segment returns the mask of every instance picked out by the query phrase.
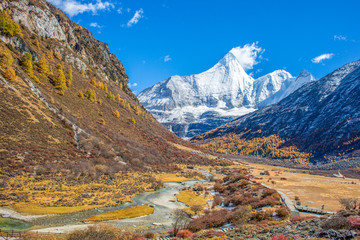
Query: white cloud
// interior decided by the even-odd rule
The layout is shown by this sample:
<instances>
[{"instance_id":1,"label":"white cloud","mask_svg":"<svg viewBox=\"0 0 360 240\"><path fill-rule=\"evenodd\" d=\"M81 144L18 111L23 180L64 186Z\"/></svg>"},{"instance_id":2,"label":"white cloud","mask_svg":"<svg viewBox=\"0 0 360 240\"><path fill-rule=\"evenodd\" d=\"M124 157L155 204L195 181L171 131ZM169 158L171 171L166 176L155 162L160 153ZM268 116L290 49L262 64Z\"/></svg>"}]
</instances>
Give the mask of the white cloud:
<instances>
[{"instance_id":1,"label":"white cloud","mask_svg":"<svg viewBox=\"0 0 360 240\"><path fill-rule=\"evenodd\" d=\"M135 24L137 24L140 19L144 17L143 14L144 13L142 8L138 10L137 10L134 15L129 21L127 24L128 27L130 27Z\"/></svg>"},{"instance_id":2,"label":"white cloud","mask_svg":"<svg viewBox=\"0 0 360 240\"><path fill-rule=\"evenodd\" d=\"M82 3L78 1L74 0L48 0L49 2L53 4L57 7L61 9L70 16L74 16L81 13L87 12L91 12L95 14L100 10L107 10L115 7L114 6L113 4L107 1L103 2L101 0L97 0L97 2L95 3Z\"/></svg>"},{"instance_id":3,"label":"white cloud","mask_svg":"<svg viewBox=\"0 0 360 240\"><path fill-rule=\"evenodd\" d=\"M265 50L258 46L258 42L254 42L256 43L248 44L247 44L242 47L238 47L234 48L229 52L231 53L235 56L240 63L242 67L246 70L252 69L254 65L258 64L257 58L262 59L261 53L262 54Z\"/></svg>"},{"instance_id":4,"label":"white cloud","mask_svg":"<svg viewBox=\"0 0 360 240\"><path fill-rule=\"evenodd\" d=\"M121 7L117 9L117 13L122 14L123 8Z\"/></svg>"},{"instance_id":5,"label":"white cloud","mask_svg":"<svg viewBox=\"0 0 360 240\"><path fill-rule=\"evenodd\" d=\"M101 30L103 26L101 26L97 23L96 22L92 22L91 24L90 22L90 26L98 29L98 33L101 33Z\"/></svg>"},{"instance_id":6,"label":"white cloud","mask_svg":"<svg viewBox=\"0 0 360 240\"><path fill-rule=\"evenodd\" d=\"M91 25L89 26L97 28L101 28L103 27L97 24L99 23L93 22L89 24Z\"/></svg>"},{"instance_id":7,"label":"white cloud","mask_svg":"<svg viewBox=\"0 0 360 240\"><path fill-rule=\"evenodd\" d=\"M311 60L314 63L318 63L322 62L322 61L327 59L331 59L334 55L333 53L327 53L320 55L316 57Z\"/></svg>"},{"instance_id":8,"label":"white cloud","mask_svg":"<svg viewBox=\"0 0 360 240\"><path fill-rule=\"evenodd\" d=\"M164 58L164 62L167 62L172 60L173 59L169 56L171 55L166 55Z\"/></svg>"},{"instance_id":9,"label":"white cloud","mask_svg":"<svg viewBox=\"0 0 360 240\"><path fill-rule=\"evenodd\" d=\"M135 87L139 85L136 83L128 83L128 85L130 88L133 87Z\"/></svg>"},{"instance_id":10,"label":"white cloud","mask_svg":"<svg viewBox=\"0 0 360 240\"><path fill-rule=\"evenodd\" d=\"M334 35L334 40L347 41L347 37L346 36L338 35Z\"/></svg>"}]
</instances>

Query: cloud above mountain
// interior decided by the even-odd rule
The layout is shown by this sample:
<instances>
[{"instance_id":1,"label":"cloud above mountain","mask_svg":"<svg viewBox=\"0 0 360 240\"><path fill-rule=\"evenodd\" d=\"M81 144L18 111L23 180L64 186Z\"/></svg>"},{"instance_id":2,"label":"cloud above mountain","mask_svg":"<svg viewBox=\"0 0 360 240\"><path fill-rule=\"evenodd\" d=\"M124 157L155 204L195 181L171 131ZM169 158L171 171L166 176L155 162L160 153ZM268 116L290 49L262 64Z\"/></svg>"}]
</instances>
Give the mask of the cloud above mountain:
<instances>
[{"instance_id":1,"label":"cloud above mountain","mask_svg":"<svg viewBox=\"0 0 360 240\"><path fill-rule=\"evenodd\" d=\"M244 70L248 70L253 69L253 66L259 63L263 53L266 50L258 46L258 42L255 42L251 44L247 44L242 47L238 47L234 48L230 51L237 59L240 63Z\"/></svg>"},{"instance_id":2,"label":"cloud above mountain","mask_svg":"<svg viewBox=\"0 0 360 240\"><path fill-rule=\"evenodd\" d=\"M108 10L114 8L113 4L107 1L103 2L101 0L97 0L97 2L95 3L83 3L79 1L73 0L48 0L49 2L53 4L57 7L61 9L71 17L85 12L91 12L95 14L100 10Z\"/></svg>"}]
</instances>

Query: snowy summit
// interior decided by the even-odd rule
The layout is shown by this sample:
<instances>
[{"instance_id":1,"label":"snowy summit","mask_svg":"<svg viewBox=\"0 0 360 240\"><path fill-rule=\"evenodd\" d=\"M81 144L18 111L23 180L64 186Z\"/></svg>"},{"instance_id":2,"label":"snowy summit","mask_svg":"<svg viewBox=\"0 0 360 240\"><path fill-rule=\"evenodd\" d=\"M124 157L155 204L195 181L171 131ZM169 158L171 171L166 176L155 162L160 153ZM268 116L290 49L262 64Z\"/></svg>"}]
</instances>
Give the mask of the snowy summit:
<instances>
[{"instance_id":1,"label":"snowy summit","mask_svg":"<svg viewBox=\"0 0 360 240\"><path fill-rule=\"evenodd\" d=\"M256 55L261 49L254 44L233 48L216 64L208 70L199 74L184 76L180 76L176 75L160 82L151 87L144 90L138 96L139 100L159 121L180 137L189 138L215 128L235 118L251 112L261 107L276 103L303 85L316 79L311 74L304 70L295 78L289 73L283 70L278 70L256 79L247 74L245 70L251 69L255 63Z\"/></svg>"}]
</instances>

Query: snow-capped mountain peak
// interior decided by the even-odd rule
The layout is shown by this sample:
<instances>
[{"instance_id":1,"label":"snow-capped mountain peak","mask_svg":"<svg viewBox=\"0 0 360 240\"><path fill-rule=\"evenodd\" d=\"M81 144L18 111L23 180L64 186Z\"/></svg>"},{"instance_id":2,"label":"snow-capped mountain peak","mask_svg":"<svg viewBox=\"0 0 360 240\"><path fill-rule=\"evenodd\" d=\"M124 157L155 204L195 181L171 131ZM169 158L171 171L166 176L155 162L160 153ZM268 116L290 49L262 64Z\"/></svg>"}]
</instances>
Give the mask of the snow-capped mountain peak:
<instances>
[{"instance_id":1,"label":"snow-capped mountain peak","mask_svg":"<svg viewBox=\"0 0 360 240\"><path fill-rule=\"evenodd\" d=\"M311 78L315 79L315 78L311 73L304 69L303 69L299 74L297 78L300 78L301 76L301 78L310 76Z\"/></svg>"},{"instance_id":2,"label":"snow-capped mountain peak","mask_svg":"<svg viewBox=\"0 0 360 240\"><path fill-rule=\"evenodd\" d=\"M256 55L261 49L254 44L242 48L238 47L232 49L216 64L208 70L198 74L183 76L176 75L169 78L156 84L152 87L144 90L137 96L141 103L162 123L179 136L188 138L212 129L217 127L237 117L253 111L262 105L266 106L282 99L313 78L311 74L304 71L296 78L284 70L277 70L256 79L247 74L245 70L251 68L255 62Z\"/></svg>"}]
</instances>

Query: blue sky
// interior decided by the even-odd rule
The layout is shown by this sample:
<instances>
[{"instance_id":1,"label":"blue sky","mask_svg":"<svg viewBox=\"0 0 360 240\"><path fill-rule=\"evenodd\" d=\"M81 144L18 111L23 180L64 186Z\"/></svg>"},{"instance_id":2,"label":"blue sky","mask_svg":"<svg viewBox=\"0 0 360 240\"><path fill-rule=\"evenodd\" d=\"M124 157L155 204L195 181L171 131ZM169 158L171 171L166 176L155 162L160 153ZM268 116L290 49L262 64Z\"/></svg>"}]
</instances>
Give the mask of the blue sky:
<instances>
[{"instance_id":1,"label":"blue sky","mask_svg":"<svg viewBox=\"0 0 360 240\"><path fill-rule=\"evenodd\" d=\"M278 69L284 69L296 76L303 69L310 71L316 78L320 78L346 63L360 59L360 20L359 16L360 0L311 0L254 0L250 1L234 0L121 0L48 0L68 14L72 20L89 29L96 38L109 44L110 50L123 62L130 81L131 87L136 94L142 90L173 75L185 75L199 73L208 69L218 62L224 55L234 47L255 43L262 50L257 54L256 63L246 71L256 78Z\"/></svg>"}]
</instances>

